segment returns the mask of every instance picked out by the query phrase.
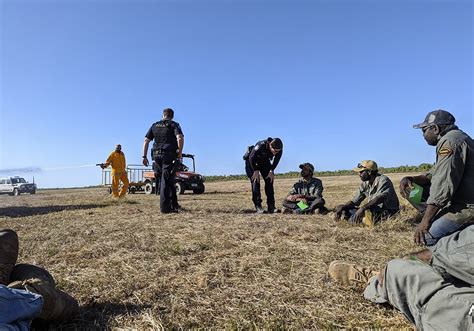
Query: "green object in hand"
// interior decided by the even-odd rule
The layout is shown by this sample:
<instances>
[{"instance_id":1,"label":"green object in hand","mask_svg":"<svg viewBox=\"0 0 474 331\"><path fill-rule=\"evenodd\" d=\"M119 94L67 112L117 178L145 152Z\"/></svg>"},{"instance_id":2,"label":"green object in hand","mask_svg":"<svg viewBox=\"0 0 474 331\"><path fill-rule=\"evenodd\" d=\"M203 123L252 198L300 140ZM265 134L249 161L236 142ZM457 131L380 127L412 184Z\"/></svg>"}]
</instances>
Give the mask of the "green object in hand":
<instances>
[{"instance_id":1,"label":"green object in hand","mask_svg":"<svg viewBox=\"0 0 474 331\"><path fill-rule=\"evenodd\" d=\"M414 204L420 204L421 202L423 191L423 187L415 183L413 183L412 186L409 196L408 200Z\"/></svg>"},{"instance_id":2,"label":"green object in hand","mask_svg":"<svg viewBox=\"0 0 474 331\"><path fill-rule=\"evenodd\" d=\"M298 207L302 210L304 210L308 208L309 206L304 202L303 201L299 201L297 204Z\"/></svg>"}]
</instances>

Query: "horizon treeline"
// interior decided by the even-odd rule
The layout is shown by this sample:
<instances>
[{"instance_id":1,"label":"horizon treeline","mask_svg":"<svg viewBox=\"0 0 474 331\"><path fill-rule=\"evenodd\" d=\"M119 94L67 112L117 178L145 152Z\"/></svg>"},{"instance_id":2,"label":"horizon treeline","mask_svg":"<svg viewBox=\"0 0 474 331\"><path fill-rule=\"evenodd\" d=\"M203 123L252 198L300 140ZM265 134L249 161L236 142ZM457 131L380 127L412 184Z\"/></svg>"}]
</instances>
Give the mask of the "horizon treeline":
<instances>
[{"instance_id":1,"label":"horizon treeline","mask_svg":"<svg viewBox=\"0 0 474 331\"><path fill-rule=\"evenodd\" d=\"M404 165L396 167L379 167L379 173L394 173L417 172L425 172L430 170L434 166L431 164L423 163L417 166L409 165ZM208 182L219 181L226 181L247 179L247 176L244 174L240 174L236 175L217 175L205 176L205 180ZM355 171L349 170L335 170L333 171L315 171L314 174L315 177L333 176L352 175L356 175ZM274 174L276 178L293 178L300 177L300 171L292 171L290 172Z\"/></svg>"}]
</instances>

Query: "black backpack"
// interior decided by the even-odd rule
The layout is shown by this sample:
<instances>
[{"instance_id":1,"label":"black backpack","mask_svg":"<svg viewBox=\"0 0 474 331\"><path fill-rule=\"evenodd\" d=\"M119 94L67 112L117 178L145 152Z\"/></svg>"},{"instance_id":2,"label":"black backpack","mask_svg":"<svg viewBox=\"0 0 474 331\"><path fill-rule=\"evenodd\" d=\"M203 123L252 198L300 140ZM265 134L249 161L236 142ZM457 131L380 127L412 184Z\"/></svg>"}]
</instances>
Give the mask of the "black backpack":
<instances>
[{"instance_id":1,"label":"black backpack","mask_svg":"<svg viewBox=\"0 0 474 331\"><path fill-rule=\"evenodd\" d=\"M250 153L251 153L254 148L254 145L251 145L247 147L247 150L243 156L243 160L248 160L249 158Z\"/></svg>"}]
</instances>

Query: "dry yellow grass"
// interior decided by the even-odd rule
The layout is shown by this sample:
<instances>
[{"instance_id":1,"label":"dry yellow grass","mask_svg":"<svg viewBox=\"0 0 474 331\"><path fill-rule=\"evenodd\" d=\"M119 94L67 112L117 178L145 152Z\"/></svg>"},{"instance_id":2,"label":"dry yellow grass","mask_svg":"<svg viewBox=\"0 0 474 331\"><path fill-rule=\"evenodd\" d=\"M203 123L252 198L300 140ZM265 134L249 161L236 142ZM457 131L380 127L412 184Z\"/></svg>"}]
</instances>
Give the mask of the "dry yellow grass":
<instances>
[{"instance_id":1,"label":"dry yellow grass","mask_svg":"<svg viewBox=\"0 0 474 331\"><path fill-rule=\"evenodd\" d=\"M250 184L246 181L207 183L207 192L202 195L185 194L179 198L184 211L179 214L160 215L158 197L141 194L129 195L122 201L113 201L103 189L50 190L18 197L0 196L0 228L13 228L20 236L20 262L34 263L49 270L62 288L77 298L81 305L80 315L70 323L50 327L72 330L79 329L133 329L208 328L221 329L260 328L317 329L340 328L410 328L409 323L394 309L374 305L364 300L357 288L342 288L329 281L326 275L328 265L332 260L341 259L376 267L382 266L386 260L416 250L412 243L413 228L407 220L416 213L403 202L400 216L372 229L334 222L331 215L254 215L250 194ZM322 177L325 188L324 196L330 208L349 199L360 182L357 176ZM277 201L282 201L295 179L280 179L275 182ZM391 178L397 187L401 174L392 174Z\"/></svg>"}]
</instances>

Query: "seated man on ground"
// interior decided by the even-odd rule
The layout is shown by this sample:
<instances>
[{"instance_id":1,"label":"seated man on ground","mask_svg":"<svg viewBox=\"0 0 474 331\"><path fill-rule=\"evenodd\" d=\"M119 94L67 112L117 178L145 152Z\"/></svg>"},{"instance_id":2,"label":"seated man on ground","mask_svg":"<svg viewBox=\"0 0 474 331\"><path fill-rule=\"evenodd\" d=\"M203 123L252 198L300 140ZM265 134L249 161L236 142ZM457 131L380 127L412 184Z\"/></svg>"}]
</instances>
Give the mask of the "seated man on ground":
<instances>
[{"instance_id":1,"label":"seated man on ground","mask_svg":"<svg viewBox=\"0 0 474 331\"><path fill-rule=\"evenodd\" d=\"M18 235L12 230L0 230L0 330L28 330L33 319L38 319L44 321L66 321L78 312L78 303L74 298L57 288L53 277L45 270L37 266L26 264L16 264L18 257L19 248Z\"/></svg>"},{"instance_id":2,"label":"seated man on ground","mask_svg":"<svg viewBox=\"0 0 474 331\"><path fill-rule=\"evenodd\" d=\"M474 330L474 261L471 257L474 253L474 224L460 231L440 239L431 250L425 249L420 252L411 254L405 259L390 260L380 272L339 261L332 262L329 267L329 274L332 279L345 285L356 284L367 286L364 292L364 297L372 302L381 304L389 303L404 314L406 318L420 330Z\"/></svg>"},{"instance_id":3,"label":"seated man on ground","mask_svg":"<svg viewBox=\"0 0 474 331\"><path fill-rule=\"evenodd\" d=\"M421 213L423 217L414 234L414 240L416 244L424 244L432 246L441 238L474 223L474 140L456 126L454 116L445 110L438 110L428 113L424 122L413 126L422 130L424 138L429 145L436 146L436 163L428 173L423 175L404 177L400 183L400 193L405 198ZM413 201L414 195L410 195L415 188L423 191L419 195L417 201Z\"/></svg>"},{"instance_id":4,"label":"seated man on ground","mask_svg":"<svg viewBox=\"0 0 474 331\"><path fill-rule=\"evenodd\" d=\"M354 223L364 222L364 224L371 226L378 222L395 214L399 211L399 201L391 181L388 177L382 174L378 173L378 167L376 162L371 160L364 160L353 170L358 173L362 182L358 190L352 200L344 204L338 205L335 209L335 219L338 220L342 218L349 220L349 222ZM363 205L360 204L367 198L367 202Z\"/></svg>"},{"instance_id":5,"label":"seated man on ground","mask_svg":"<svg viewBox=\"0 0 474 331\"><path fill-rule=\"evenodd\" d=\"M311 163L304 163L299 165L301 176L303 177L298 182L294 184L292 189L284 200L283 203L283 213L311 214L314 213L326 213L327 209L324 207L325 201L322 196L323 188L322 182L320 179L313 177L314 167Z\"/></svg>"}]
</instances>

